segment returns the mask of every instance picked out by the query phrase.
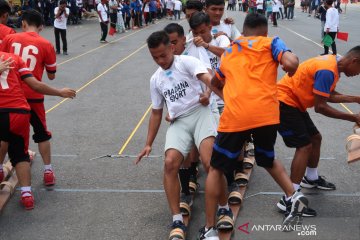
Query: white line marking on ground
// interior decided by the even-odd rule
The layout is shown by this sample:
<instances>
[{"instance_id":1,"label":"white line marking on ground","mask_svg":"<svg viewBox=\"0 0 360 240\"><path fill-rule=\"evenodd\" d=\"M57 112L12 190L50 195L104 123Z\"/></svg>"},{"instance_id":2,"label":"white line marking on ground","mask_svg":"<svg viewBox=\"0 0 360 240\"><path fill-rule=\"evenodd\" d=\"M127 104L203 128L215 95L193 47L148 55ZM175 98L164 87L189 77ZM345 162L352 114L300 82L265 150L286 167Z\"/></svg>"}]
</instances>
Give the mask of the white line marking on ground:
<instances>
[{"instance_id":1,"label":"white line marking on ground","mask_svg":"<svg viewBox=\"0 0 360 240\"><path fill-rule=\"evenodd\" d=\"M322 196L326 196L343 197L360 197L360 193L327 193L317 192L313 192L311 193L304 193L304 195L309 195ZM252 194L245 197L245 199L257 196L264 195L284 195L284 192L257 192L259 193Z\"/></svg>"}]
</instances>

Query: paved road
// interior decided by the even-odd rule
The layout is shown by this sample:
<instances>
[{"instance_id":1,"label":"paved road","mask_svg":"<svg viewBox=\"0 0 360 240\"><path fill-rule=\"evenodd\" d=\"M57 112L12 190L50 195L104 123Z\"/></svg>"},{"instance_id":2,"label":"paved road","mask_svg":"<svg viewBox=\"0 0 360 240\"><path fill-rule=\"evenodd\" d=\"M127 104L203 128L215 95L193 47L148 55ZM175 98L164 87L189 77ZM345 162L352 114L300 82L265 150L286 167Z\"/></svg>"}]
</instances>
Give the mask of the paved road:
<instances>
[{"instance_id":1,"label":"paved road","mask_svg":"<svg viewBox=\"0 0 360 240\"><path fill-rule=\"evenodd\" d=\"M46 82L58 87L68 86L80 90L76 99L62 102L60 98L46 97L49 127L53 133L52 145L53 161L57 178L57 185L51 192L43 188L41 158L37 157L32 168L36 206L33 211L25 212L19 203L19 191L14 195L0 217L0 239L35 239L39 240L66 239L166 239L171 218L162 185L162 157L157 157L143 160L139 167L133 164L134 157L120 158L103 158L95 160L89 159L106 154L116 154L121 150L122 154L135 155L143 146L146 139L148 115L145 114L150 105L149 78L156 68L145 45L145 39L153 31L162 29L170 20L163 20L149 27L108 38L112 43L99 45L100 29L96 21L87 21L79 26L70 26L68 32L69 56L58 55L59 68L56 80ZM360 239L360 233L360 189L358 182L360 175L360 163L346 164L345 140L352 130L352 123L326 118L311 111L311 116L323 135L322 158L319 172L337 185L338 190L332 192L316 191L306 191L312 206L318 211L319 217L304 220L304 226L316 225L316 236L307 236L308 239ZM255 226L281 224L282 216L274 206L281 196L281 191L262 168L255 167L237 226L249 223L249 231ZM279 21L279 28L269 27L269 35L279 35L302 61L323 52L320 43L320 20L309 17L297 9L295 21ZM357 21L360 16L360 5L348 6L347 15L341 15L341 30L351 33L349 42L337 42L339 54L345 54L348 49L360 43L360 27ZM234 239L305 239L298 232L286 233L274 231L252 231L248 234L236 229ZM195 239L199 228L204 224L204 195L199 193L194 204L193 219L189 230L188 239ZM349 79L343 75L337 89L341 92L358 94L358 78ZM293 150L286 148L279 137L276 147L277 157L283 161L288 169ZM153 147L153 155L162 155L166 126L164 122ZM240 30L245 14L233 11L226 14L234 19ZM52 28L45 28L42 35L54 42ZM347 104L351 111L358 112L360 108L354 104ZM146 120L140 124L137 130L133 131L144 114ZM181 20L182 25L188 29L186 22ZM125 144L132 132L134 136ZM334 107L344 110L339 104Z\"/></svg>"}]
</instances>

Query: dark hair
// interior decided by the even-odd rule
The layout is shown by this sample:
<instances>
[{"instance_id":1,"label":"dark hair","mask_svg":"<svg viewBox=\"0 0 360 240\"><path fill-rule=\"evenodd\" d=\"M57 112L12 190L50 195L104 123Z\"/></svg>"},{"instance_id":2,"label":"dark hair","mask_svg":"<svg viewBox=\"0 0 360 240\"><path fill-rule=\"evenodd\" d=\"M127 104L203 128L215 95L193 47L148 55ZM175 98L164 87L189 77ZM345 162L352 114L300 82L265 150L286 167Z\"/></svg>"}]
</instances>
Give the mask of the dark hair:
<instances>
[{"instance_id":1,"label":"dark hair","mask_svg":"<svg viewBox=\"0 0 360 240\"><path fill-rule=\"evenodd\" d=\"M210 19L209 15L203 12L196 12L198 13L194 13L189 20L189 24L191 29L195 29L201 25L204 24L209 25L210 23Z\"/></svg>"},{"instance_id":2,"label":"dark hair","mask_svg":"<svg viewBox=\"0 0 360 240\"><path fill-rule=\"evenodd\" d=\"M164 31L168 34L177 33L179 37L181 37L185 35L184 32L184 30L182 26L176 23L171 23L167 25L164 29Z\"/></svg>"},{"instance_id":3,"label":"dark hair","mask_svg":"<svg viewBox=\"0 0 360 240\"><path fill-rule=\"evenodd\" d=\"M353 54L357 56L358 57L360 57L360 45L359 45L357 46L356 46L349 50L346 54L347 55L351 55Z\"/></svg>"},{"instance_id":4,"label":"dark hair","mask_svg":"<svg viewBox=\"0 0 360 240\"><path fill-rule=\"evenodd\" d=\"M223 0L206 0L205 2L205 6L208 7L210 7L212 5L225 5L225 1Z\"/></svg>"},{"instance_id":5,"label":"dark hair","mask_svg":"<svg viewBox=\"0 0 360 240\"><path fill-rule=\"evenodd\" d=\"M66 4L67 4L67 1L65 0L60 0L59 5Z\"/></svg>"},{"instance_id":6,"label":"dark hair","mask_svg":"<svg viewBox=\"0 0 360 240\"><path fill-rule=\"evenodd\" d=\"M166 32L162 30L162 31L153 32L147 39L147 42L148 48L156 48L160 46L161 44L168 45L170 44L170 40L169 37Z\"/></svg>"},{"instance_id":7,"label":"dark hair","mask_svg":"<svg viewBox=\"0 0 360 240\"><path fill-rule=\"evenodd\" d=\"M326 0L326 4L328 5L332 5L334 1L332 0Z\"/></svg>"},{"instance_id":8,"label":"dark hair","mask_svg":"<svg viewBox=\"0 0 360 240\"><path fill-rule=\"evenodd\" d=\"M33 9L28 9L22 13L22 20L26 22L28 25L33 26L40 27L44 23L42 15L37 11Z\"/></svg>"},{"instance_id":9,"label":"dark hair","mask_svg":"<svg viewBox=\"0 0 360 240\"><path fill-rule=\"evenodd\" d=\"M7 1L4 0L0 0L0 16L2 16L6 13L10 13L11 11L11 9Z\"/></svg>"},{"instance_id":10,"label":"dark hair","mask_svg":"<svg viewBox=\"0 0 360 240\"><path fill-rule=\"evenodd\" d=\"M201 1L197 0L189 0L188 2L187 0L184 10L185 12L185 9L194 9L198 11L202 11L203 9L203 3Z\"/></svg>"},{"instance_id":11,"label":"dark hair","mask_svg":"<svg viewBox=\"0 0 360 240\"><path fill-rule=\"evenodd\" d=\"M254 29L260 27L266 27L268 26L268 22L265 16L261 14L255 13L251 13L247 15L244 21L243 27L246 28Z\"/></svg>"}]
</instances>

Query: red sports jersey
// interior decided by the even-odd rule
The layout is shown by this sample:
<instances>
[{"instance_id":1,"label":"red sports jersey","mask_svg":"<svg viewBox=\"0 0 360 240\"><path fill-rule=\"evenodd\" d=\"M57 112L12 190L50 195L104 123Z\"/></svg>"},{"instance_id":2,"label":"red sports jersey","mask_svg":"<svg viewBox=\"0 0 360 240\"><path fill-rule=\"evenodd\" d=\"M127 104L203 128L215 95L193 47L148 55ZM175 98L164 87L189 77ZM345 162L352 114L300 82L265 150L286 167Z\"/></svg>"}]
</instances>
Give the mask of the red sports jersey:
<instances>
[{"instance_id":1,"label":"red sports jersey","mask_svg":"<svg viewBox=\"0 0 360 240\"><path fill-rule=\"evenodd\" d=\"M24 92L21 85L21 80L28 77L33 77L31 72L24 62L20 57L10 53L0 52L0 56L4 56L4 60L5 60L11 57L14 61L12 67L14 68L0 73L0 112L9 112L30 111L30 108L25 97Z\"/></svg>"},{"instance_id":2,"label":"red sports jersey","mask_svg":"<svg viewBox=\"0 0 360 240\"><path fill-rule=\"evenodd\" d=\"M16 33L17 32L13 29L3 24L0 24L0 47L2 42L2 41L7 35Z\"/></svg>"},{"instance_id":3,"label":"red sports jersey","mask_svg":"<svg viewBox=\"0 0 360 240\"><path fill-rule=\"evenodd\" d=\"M45 68L48 73L56 73L56 56L55 51L53 45L49 41L42 37L38 33L32 32L24 32L22 33L12 34L5 37L1 46L0 47L0 51L12 53L22 57L23 60L27 65L32 72L34 76L37 80L41 81L44 69ZM27 99L42 99L45 97L43 95L33 91L30 87L25 84L23 84L25 95Z\"/></svg>"}]
</instances>

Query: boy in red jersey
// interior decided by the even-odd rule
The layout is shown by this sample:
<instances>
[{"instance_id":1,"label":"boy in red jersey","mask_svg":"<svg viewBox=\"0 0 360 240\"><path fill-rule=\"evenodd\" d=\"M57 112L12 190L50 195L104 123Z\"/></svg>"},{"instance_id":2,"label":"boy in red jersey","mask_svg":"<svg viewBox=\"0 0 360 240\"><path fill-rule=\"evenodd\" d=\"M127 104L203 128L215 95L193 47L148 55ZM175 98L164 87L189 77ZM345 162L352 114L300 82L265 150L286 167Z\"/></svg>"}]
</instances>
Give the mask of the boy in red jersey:
<instances>
[{"instance_id":1,"label":"boy in red jersey","mask_svg":"<svg viewBox=\"0 0 360 240\"><path fill-rule=\"evenodd\" d=\"M11 10L11 9L8 3L4 0L0 0L0 46L2 41L2 40L5 36L15 33L15 30L7 26L6 26L8 19L9 14Z\"/></svg>"},{"instance_id":2,"label":"boy in red jersey","mask_svg":"<svg viewBox=\"0 0 360 240\"><path fill-rule=\"evenodd\" d=\"M231 230L234 226L233 214L227 203L227 192L225 174L234 170L235 164L241 152L243 145L251 134L253 138L255 149L255 158L258 166L264 167L284 191L293 204L288 209L283 222L283 230L291 230L290 225L297 225L301 219L303 208L307 206L307 199L299 192L295 192L290 179L281 162L275 159L274 149L279 121L279 104L277 98L277 88L276 83L278 64L282 64L284 70L292 74L297 71L298 63L298 58L290 52L281 39L267 37L268 25L266 18L260 14L248 14L244 21L243 36L237 38L231 46L227 48L221 58L221 62L212 81L212 85L223 90L225 106L221 116L216 139L214 143L210 169L206 181L205 195L206 205L206 225L200 231L199 239L218 239L217 230ZM217 224L215 220L216 214L218 219Z\"/></svg>"},{"instance_id":3,"label":"boy in red jersey","mask_svg":"<svg viewBox=\"0 0 360 240\"><path fill-rule=\"evenodd\" d=\"M23 12L22 17L22 28L24 32L6 36L3 40L0 51L12 53L22 57L23 60L27 65L29 69L38 81L42 81L43 72L45 67L49 79L52 80L55 78L56 66L56 55L53 45L47 40L39 35L43 22L41 14L35 10L31 9ZM55 176L51 164L51 157L50 144L51 134L47 129L44 102L44 95L33 90L26 84L22 84L26 98L31 108L31 115L30 122L34 131L33 139L37 144L44 163L44 182L45 186L50 186L55 184ZM0 161L1 164L4 160L3 157Z\"/></svg>"},{"instance_id":4,"label":"boy in red jersey","mask_svg":"<svg viewBox=\"0 0 360 240\"><path fill-rule=\"evenodd\" d=\"M314 107L316 112L324 115L328 117L350 121L360 125L360 114L351 114L337 110L327 103L360 103L360 96L350 96L341 94L335 91L336 85L340 77L340 73L344 73L346 76L351 77L360 74L360 46L356 46L349 51L344 57L338 58L334 55L326 55L309 59L301 64L294 76L285 75L278 83L278 98L280 102L280 125L278 130L286 145L291 148L296 148L291 167L291 179L296 191L300 187L321 189L326 190L335 190L336 186L318 175L318 166L319 162L322 137L309 115L306 109ZM283 211L288 204L282 196L277 206ZM315 216L316 212L313 210L310 216ZM306 210L304 216L308 216Z\"/></svg>"},{"instance_id":5,"label":"boy in red jersey","mask_svg":"<svg viewBox=\"0 0 360 240\"><path fill-rule=\"evenodd\" d=\"M76 91L67 88L61 89L55 89L35 79L24 62L20 57L10 53L0 52L1 69L0 76L0 140L8 143L8 153L12 164L16 171L21 189L21 200L26 210L34 209L34 201L31 190L31 186L30 161L28 152L30 125L30 107L25 97L24 92L21 86L22 82L29 85L32 89L43 94L71 98L75 97Z\"/></svg>"}]
</instances>

